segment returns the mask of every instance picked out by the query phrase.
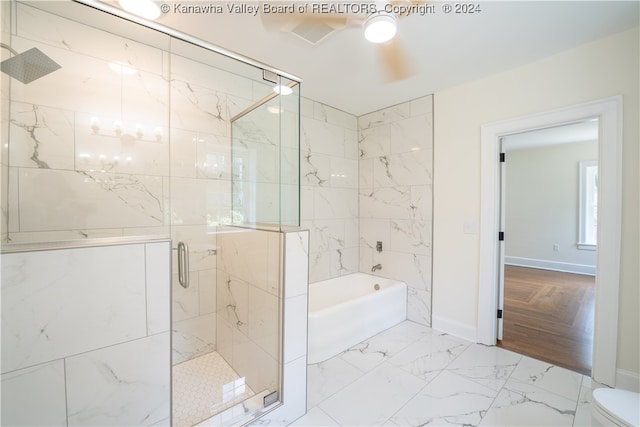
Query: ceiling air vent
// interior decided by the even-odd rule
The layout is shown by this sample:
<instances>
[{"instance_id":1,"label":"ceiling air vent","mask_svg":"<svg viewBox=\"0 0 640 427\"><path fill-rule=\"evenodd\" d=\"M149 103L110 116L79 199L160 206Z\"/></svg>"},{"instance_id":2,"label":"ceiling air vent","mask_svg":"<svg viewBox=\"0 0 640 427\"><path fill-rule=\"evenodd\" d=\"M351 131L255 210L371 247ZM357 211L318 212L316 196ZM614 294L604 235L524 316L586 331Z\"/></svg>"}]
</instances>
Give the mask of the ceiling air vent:
<instances>
[{"instance_id":1,"label":"ceiling air vent","mask_svg":"<svg viewBox=\"0 0 640 427\"><path fill-rule=\"evenodd\" d=\"M331 26L325 23L314 20L301 21L302 22L294 28L291 32L311 44L316 45L336 30Z\"/></svg>"}]
</instances>

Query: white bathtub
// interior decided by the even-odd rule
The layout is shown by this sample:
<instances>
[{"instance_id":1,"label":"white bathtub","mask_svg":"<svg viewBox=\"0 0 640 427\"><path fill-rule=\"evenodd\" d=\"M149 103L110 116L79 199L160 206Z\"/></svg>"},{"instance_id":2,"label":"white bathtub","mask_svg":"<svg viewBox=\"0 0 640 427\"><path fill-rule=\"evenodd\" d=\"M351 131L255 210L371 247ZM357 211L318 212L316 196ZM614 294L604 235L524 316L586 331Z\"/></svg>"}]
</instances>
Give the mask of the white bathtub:
<instances>
[{"instance_id":1,"label":"white bathtub","mask_svg":"<svg viewBox=\"0 0 640 427\"><path fill-rule=\"evenodd\" d=\"M313 364L326 360L346 350L350 347L406 319L407 305L407 285L403 282L374 276L362 273L357 273L309 284L308 352L308 363ZM374 289L377 283L380 290Z\"/></svg>"}]
</instances>

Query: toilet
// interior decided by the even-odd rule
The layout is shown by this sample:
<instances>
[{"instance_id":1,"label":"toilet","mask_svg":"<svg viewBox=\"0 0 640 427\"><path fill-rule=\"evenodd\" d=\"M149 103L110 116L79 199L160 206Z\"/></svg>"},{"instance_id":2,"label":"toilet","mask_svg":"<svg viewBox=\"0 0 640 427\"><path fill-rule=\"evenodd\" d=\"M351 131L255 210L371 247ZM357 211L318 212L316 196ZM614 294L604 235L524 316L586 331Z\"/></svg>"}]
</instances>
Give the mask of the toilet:
<instances>
[{"instance_id":1,"label":"toilet","mask_svg":"<svg viewBox=\"0 0 640 427\"><path fill-rule=\"evenodd\" d=\"M636 427L640 426L640 393L619 389L600 388L593 391L592 408L592 420L594 426L632 426Z\"/></svg>"}]
</instances>

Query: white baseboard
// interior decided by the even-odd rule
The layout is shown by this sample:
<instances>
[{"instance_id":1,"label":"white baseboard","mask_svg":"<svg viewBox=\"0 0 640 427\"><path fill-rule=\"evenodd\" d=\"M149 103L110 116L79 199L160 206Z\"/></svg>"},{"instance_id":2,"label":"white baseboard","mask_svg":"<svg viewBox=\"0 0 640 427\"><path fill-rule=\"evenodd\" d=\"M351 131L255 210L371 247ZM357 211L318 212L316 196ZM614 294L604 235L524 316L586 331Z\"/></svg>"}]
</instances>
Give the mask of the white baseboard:
<instances>
[{"instance_id":1,"label":"white baseboard","mask_svg":"<svg viewBox=\"0 0 640 427\"><path fill-rule=\"evenodd\" d=\"M620 369L617 369L616 374L616 388L628 390L636 392L640 392L640 374Z\"/></svg>"},{"instance_id":2,"label":"white baseboard","mask_svg":"<svg viewBox=\"0 0 640 427\"><path fill-rule=\"evenodd\" d=\"M433 315L432 316L432 329L457 337L473 342L477 342L477 328L459 322Z\"/></svg>"},{"instance_id":3,"label":"white baseboard","mask_svg":"<svg viewBox=\"0 0 640 427\"><path fill-rule=\"evenodd\" d=\"M508 265L533 268L571 273L594 276L596 275L596 267L591 265L577 264L551 261L545 260L516 257L505 256L505 264Z\"/></svg>"}]
</instances>

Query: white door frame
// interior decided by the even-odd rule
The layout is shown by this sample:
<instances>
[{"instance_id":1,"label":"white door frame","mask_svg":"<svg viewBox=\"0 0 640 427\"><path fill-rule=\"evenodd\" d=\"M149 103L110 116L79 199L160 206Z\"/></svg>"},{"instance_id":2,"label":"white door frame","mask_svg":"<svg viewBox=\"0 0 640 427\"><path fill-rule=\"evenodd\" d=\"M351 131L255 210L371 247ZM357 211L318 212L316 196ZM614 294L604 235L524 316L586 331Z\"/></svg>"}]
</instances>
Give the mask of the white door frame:
<instances>
[{"instance_id":1,"label":"white door frame","mask_svg":"<svg viewBox=\"0 0 640 427\"><path fill-rule=\"evenodd\" d=\"M599 166L598 170L600 190L598 196L598 240L596 276L593 357L592 376L596 381L615 387L618 325L618 308L620 265L622 173L622 95L608 98L555 110L483 125L481 129L481 189L480 250L477 342L495 346L497 338L497 324L499 257L498 247L500 184L499 164L500 137L510 134L535 130L599 117Z\"/></svg>"}]
</instances>

